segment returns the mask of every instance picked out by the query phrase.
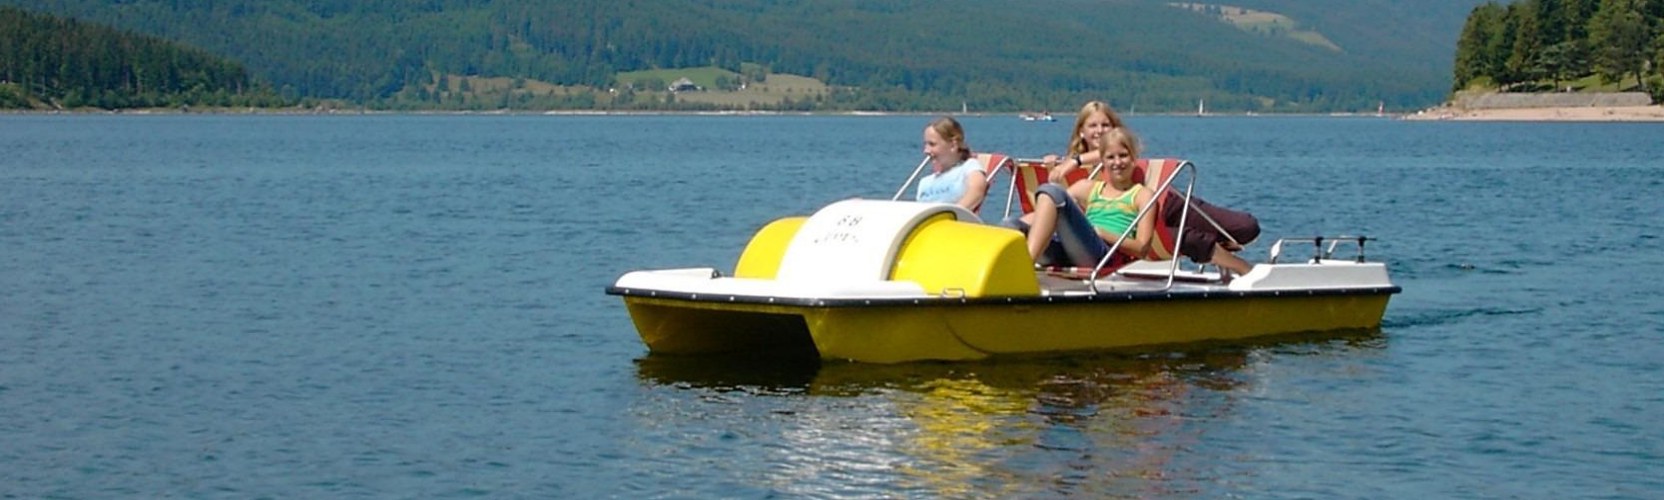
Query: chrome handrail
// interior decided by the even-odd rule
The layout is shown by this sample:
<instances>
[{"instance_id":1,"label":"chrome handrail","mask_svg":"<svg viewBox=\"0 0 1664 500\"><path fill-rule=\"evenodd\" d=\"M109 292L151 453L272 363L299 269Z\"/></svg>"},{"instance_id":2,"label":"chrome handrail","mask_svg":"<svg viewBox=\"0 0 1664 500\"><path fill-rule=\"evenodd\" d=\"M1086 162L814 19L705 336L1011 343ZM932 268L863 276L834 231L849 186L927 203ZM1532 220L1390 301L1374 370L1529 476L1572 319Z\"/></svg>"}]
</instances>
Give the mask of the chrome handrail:
<instances>
[{"instance_id":1,"label":"chrome handrail","mask_svg":"<svg viewBox=\"0 0 1664 500\"><path fill-rule=\"evenodd\" d=\"M909 185L910 185L916 180L923 169L932 159L930 156L925 156L921 162L893 196L891 201L898 201Z\"/></svg>"},{"instance_id":2,"label":"chrome handrail","mask_svg":"<svg viewBox=\"0 0 1664 500\"><path fill-rule=\"evenodd\" d=\"M1008 187L1008 194L1004 212L1001 218L1002 221L1009 218L1011 214L1012 206L1016 192L1016 184L1015 179L1016 171L1013 167L1012 172L1013 178Z\"/></svg>"},{"instance_id":3,"label":"chrome handrail","mask_svg":"<svg viewBox=\"0 0 1664 500\"><path fill-rule=\"evenodd\" d=\"M1280 257L1284 243L1313 243L1313 254L1311 262L1315 263L1325 260L1332 260L1333 255L1340 245L1344 243L1354 243L1357 253L1352 260L1361 263L1366 261L1365 250L1365 242L1379 239L1365 236L1340 235L1327 237L1323 236L1292 238L1280 238L1273 243L1270 249L1268 263L1275 264ZM1328 248L1324 247L1325 240L1329 243Z\"/></svg>"},{"instance_id":4,"label":"chrome handrail","mask_svg":"<svg viewBox=\"0 0 1664 500\"><path fill-rule=\"evenodd\" d=\"M1011 218L1015 199L1018 193L1018 189L1017 176L1021 174L1018 166L1027 163L1038 163L1043 161L1036 159L1020 158L1012 157L1011 160L1013 166L1010 170L1010 180L1008 188L1008 194L1004 212L1001 217L1001 221Z\"/></svg>"}]
</instances>

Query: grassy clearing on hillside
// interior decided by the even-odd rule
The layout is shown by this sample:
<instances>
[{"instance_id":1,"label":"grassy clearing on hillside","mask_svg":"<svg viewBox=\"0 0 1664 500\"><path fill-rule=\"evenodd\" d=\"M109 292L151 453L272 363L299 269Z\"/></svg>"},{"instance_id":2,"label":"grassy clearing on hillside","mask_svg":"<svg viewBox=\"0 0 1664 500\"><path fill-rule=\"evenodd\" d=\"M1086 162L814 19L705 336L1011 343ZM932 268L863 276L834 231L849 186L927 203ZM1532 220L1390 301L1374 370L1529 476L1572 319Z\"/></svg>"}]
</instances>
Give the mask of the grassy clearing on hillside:
<instances>
[{"instance_id":1,"label":"grassy clearing on hillside","mask_svg":"<svg viewBox=\"0 0 1664 500\"><path fill-rule=\"evenodd\" d=\"M515 79L504 77L488 77L453 75L447 75L448 80L447 85L452 92L465 87L463 81L472 94L490 94L506 92L515 90L540 95L554 94L559 95L569 94L586 90L584 87L575 87L556 85L537 80L521 79L518 88Z\"/></svg>"},{"instance_id":2,"label":"grassy clearing on hillside","mask_svg":"<svg viewBox=\"0 0 1664 500\"><path fill-rule=\"evenodd\" d=\"M794 75L778 74L770 74L764 82L751 84L744 89L733 91L699 91L678 93L676 97L679 101L708 103L726 106L744 106L748 104L777 104L788 98L798 101L819 96L827 92L828 86L816 79Z\"/></svg>"},{"instance_id":3,"label":"grassy clearing on hillside","mask_svg":"<svg viewBox=\"0 0 1664 500\"><path fill-rule=\"evenodd\" d=\"M639 87L638 82L654 81L668 83L685 77L705 90L678 92L675 96L676 100L686 102L707 103L724 106L770 105L779 104L788 98L799 101L825 94L829 88L825 83L812 78L786 74L768 74L762 82L751 82L742 89L730 91L719 90L717 82L720 77L734 82L742 78L740 74L714 67L663 69L620 73L617 78L620 83ZM644 89L647 93L662 94L663 88Z\"/></svg>"},{"instance_id":4,"label":"grassy clearing on hillside","mask_svg":"<svg viewBox=\"0 0 1664 500\"><path fill-rule=\"evenodd\" d=\"M620 84L631 85L654 80L667 84L682 78L687 78L695 84L703 88L710 89L716 88L719 77L724 77L728 79L736 79L741 76L737 73L714 67L700 67L696 68L666 69L649 70L619 73L616 78ZM648 90L665 90L661 88Z\"/></svg>"},{"instance_id":5,"label":"grassy clearing on hillside","mask_svg":"<svg viewBox=\"0 0 1664 500\"><path fill-rule=\"evenodd\" d=\"M1301 42L1322 47L1339 52L1344 50L1319 32L1301 29L1299 23L1293 19L1278 13L1265 11L1258 11L1230 5L1190 3L1170 3L1169 5L1211 15L1219 15L1220 19L1246 31L1267 36L1291 38Z\"/></svg>"},{"instance_id":6,"label":"grassy clearing on hillside","mask_svg":"<svg viewBox=\"0 0 1664 500\"><path fill-rule=\"evenodd\" d=\"M1552 79L1513 85L1508 91L1565 92L1631 92L1640 90L1637 80L1632 76L1626 76L1614 82L1607 82L1597 75L1590 75L1576 79L1559 81L1557 87ZM1473 79L1461 92L1485 93L1502 91L1496 83L1488 77L1481 76Z\"/></svg>"},{"instance_id":7,"label":"grassy clearing on hillside","mask_svg":"<svg viewBox=\"0 0 1664 500\"><path fill-rule=\"evenodd\" d=\"M725 108L738 109L778 106L789 100L799 102L823 96L830 89L825 83L812 78L786 74L767 74L764 81L747 84L741 89L727 91L718 89L718 78L725 79L732 84L741 80L743 75L712 67L627 72L617 76L621 89L596 89L587 87L555 85L538 80L454 75L446 75L443 84L430 84L425 87L428 92L444 95L448 102L484 103L483 107L510 106L536 99L591 94L595 105L609 105L624 94L617 92L625 88L635 88L629 99L635 102L676 102L709 104ZM703 90L670 93L664 85L686 77Z\"/></svg>"},{"instance_id":8,"label":"grassy clearing on hillside","mask_svg":"<svg viewBox=\"0 0 1664 500\"><path fill-rule=\"evenodd\" d=\"M1591 75L1576 80L1566 81L1561 81L1559 86L1563 89L1568 87L1574 91L1597 92L1622 92L1639 90L1639 82L1631 75L1627 75L1615 82L1606 82L1596 75Z\"/></svg>"}]
</instances>

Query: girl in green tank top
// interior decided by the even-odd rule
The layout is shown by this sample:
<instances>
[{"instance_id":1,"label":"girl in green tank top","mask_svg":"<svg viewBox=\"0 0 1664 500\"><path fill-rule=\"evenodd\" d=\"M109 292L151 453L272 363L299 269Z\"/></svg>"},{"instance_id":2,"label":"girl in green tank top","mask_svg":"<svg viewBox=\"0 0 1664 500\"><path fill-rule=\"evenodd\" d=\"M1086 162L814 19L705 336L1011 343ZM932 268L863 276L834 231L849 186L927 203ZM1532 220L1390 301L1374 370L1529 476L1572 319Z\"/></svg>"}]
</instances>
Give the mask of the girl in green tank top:
<instances>
[{"instance_id":1,"label":"girl in green tank top","mask_svg":"<svg viewBox=\"0 0 1664 500\"><path fill-rule=\"evenodd\" d=\"M1103 157L1102 180L1085 179L1070 186L1069 192L1085 209L1085 215L1100 237L1113 244L1127 230L1141 207L1150 202L1153 195L1132 179L1137 160L1137 140L1124 128L1115 128L1100 136L1099 150ZM1145 216L1120 247L1121 252L1131 257L1139 257L1147 252L1154 230L1155 216Z\"/></svg>"},{"instance_id":2,"label":"girl in green tank top","mask_svg":"<svg viewBox=\"0 0 1664 500\"><path fill-rule=\"evenodd\" d=\"M1142 188L1140 184L1134 184L1119 196L1110 198L1104 196L1104 181L1096 181L1093 185L1090 198L1086 205L1086 219L1096 228L1108 234L1118 235L1128 229L1138 212L1138 206L1135 201ZM1135 229L1128 237L1136 237L1138 233Z\"/></svg>"},{"instance_id":3,"label":"girl in green tank top","mask_svg":"<svg viewBox=\"0 0 1664 500\"><path fill-rule=\"evenodd\" d=\"M1047 251L1056 242L1062 244L1076 265L1093 265L1129 227L1141 207L1150 203L1154 195L1133 180L1138 150L1136 138L1124 128L1116 127L1098 137L1098 150L1101 154L1103 169L1099 175L1101 180L1083 179L1070 185L1067 190L1068 203L1057 202L1049 196L1036 196L1034 211L1021 219L1019 229L1025 231L1030 255L1037 262L1050 258ZM1117 249L1127 257L1140 258L1148 252L1155 232L1156 214L1149 214L1142 218ZM1097 238L1082 233L1093 232Z\"/></svg>"}]
</instances>

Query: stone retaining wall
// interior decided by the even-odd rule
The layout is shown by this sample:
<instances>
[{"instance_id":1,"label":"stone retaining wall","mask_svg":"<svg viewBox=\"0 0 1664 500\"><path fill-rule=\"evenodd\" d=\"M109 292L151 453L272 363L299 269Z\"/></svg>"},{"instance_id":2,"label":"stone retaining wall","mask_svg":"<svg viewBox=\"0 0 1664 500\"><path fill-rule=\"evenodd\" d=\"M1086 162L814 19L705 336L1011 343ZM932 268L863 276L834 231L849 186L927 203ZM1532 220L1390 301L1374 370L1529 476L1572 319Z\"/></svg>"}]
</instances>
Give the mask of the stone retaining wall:
<instances>
[{"instance_id":1,"label":"stone retaining wall","mask_svg":"<svg viewBox=\"0 0 1664 500\"><path fill-rule=\"evenodd\" d=\"M1454 107L1473 110L1482 109L1506 109L1568 107L1605 107L1644 106L1651 105L1651 99L1647 94L1638 92L1625 92L1621 93L1493 93L1470 96L1458 96L1453 103Z\"/></svg>"}]
</instances>

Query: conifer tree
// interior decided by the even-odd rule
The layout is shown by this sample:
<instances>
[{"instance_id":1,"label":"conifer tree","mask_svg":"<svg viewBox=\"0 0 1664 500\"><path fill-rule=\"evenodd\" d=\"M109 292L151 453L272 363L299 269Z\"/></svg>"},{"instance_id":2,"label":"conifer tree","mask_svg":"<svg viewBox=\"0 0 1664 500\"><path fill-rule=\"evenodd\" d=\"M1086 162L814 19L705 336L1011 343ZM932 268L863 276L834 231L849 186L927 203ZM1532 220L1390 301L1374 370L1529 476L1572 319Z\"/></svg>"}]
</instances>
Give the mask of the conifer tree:
<instances>
[{"instance_id":1,"label":"conifer tree","mask_svg":"<svg viewBox=\"0 0 1664 500\"><path fill-rule=\"evenodd\" d=\"M1452 90L1461 90L1480 77L1495 79L1499 68L1492 64L1493 58L1490 48L1494 45L1493 39L1501 37L1501 24L1504 11L1500 5L1492 2L1475 7L1471 12L1457 41Z\"/></svg>"},{"instance_id":2,"label":"conifer tree","mask_svg":"<svg viewBox=\"0 0 1664 500\"><path fill-rule=\"evenodd\" d=\"M1509 83L1527 82L1539 79L1542 75L1541 66L1536 59L1544 48L1543 24L1539 18L1537 1L1528 0L1510 5L1509 16L1514 35L1509 53L1505 63Z\"/></svg>"},{"instance_id":3,"label":"conifer tree","mask_svg":"<svg viewBox=\"0 0 1664 500\"><path fill-rule=\"evenodd\" d=\"M1593 48L1591 56L1595 71L1608 81L1618 81L1629 75L1635 76L1642 90L1646 90L1643 72L1645 64L1648 60L1647 53L1653 38L1649 32L1649 24L1642 14L1644 0L1602 0L1599 9L1591 19L1589 26L1590 43Z\"/></svg>"}]
</instances>

